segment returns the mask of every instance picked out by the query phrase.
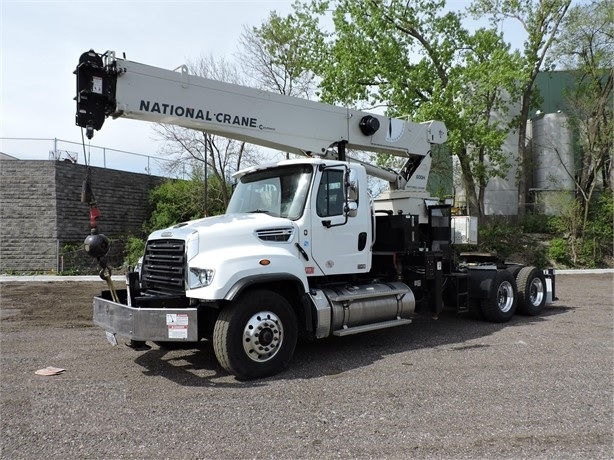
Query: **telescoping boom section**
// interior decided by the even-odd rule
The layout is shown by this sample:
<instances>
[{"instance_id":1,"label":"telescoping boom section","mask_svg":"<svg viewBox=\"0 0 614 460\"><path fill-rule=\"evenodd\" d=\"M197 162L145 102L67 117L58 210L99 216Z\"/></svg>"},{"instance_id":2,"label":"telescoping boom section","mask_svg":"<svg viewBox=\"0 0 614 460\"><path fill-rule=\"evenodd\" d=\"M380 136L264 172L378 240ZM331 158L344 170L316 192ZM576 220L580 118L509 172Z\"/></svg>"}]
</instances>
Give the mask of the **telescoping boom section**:
<instances>
[{"instance_id":1,"label":"telescoping boom section","mask_svg":"<svg viewBox=\"0 0 614 460\"><path fill-rule=\"evenodd\" d=\"M201 340L210 340L220 366L242 380L278 374L290 363L298 339L315 340L332 336L338 337L409 324L418 313L434 319L446 308L484 320L503 323L517 312L535 316L554 299L554 272L503 260L493 255L455 252L453 244L472 242L478 222L465 219L465 230L455 227L450 200L430 196L426 188L433 146L447 141L446 125L438 121L416 123L207 79L190 74L185 66L166 70L117 58L112 51L100 55L91 50L81 55L77 69L76 124L84 128L90 139L108 117L125 118L180 126L303 155L299 158L268 165L253 165L234 174L236 183L225 214L180 223L149 234L140 264L127 274L126 290L110 288L93 299L93 322L104 329L111 344L123 336L137 350L147 341L164 348L191 346ZM348 157L346 148L405 157L405 165L397 172ZM369 190L369 175L385 179L391 188L373 199ZM103 259L109 244L92 251L95 235L90 235L89 254Z\"/></svg>"}]
</instances>

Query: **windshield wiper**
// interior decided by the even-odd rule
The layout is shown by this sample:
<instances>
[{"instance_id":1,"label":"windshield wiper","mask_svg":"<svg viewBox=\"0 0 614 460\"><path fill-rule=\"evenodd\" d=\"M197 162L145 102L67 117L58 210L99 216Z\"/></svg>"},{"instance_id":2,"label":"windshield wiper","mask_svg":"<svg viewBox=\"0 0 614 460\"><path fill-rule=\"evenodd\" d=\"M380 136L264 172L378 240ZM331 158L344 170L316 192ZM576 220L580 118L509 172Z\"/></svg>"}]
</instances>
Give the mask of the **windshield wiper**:
<instances>
[{"instance_id":1,"label":"windshield wiper","mask_svg":"<svg viewBox=\"0 0 614 460\"><path fill-rule=\"evenodd\" d=\"M247 212L250 213L264 213L269 215L273 217L282 217L278 214L273 212L274 211L267 210L257 209L255 210Z\"/></svg>"}]
</instances>

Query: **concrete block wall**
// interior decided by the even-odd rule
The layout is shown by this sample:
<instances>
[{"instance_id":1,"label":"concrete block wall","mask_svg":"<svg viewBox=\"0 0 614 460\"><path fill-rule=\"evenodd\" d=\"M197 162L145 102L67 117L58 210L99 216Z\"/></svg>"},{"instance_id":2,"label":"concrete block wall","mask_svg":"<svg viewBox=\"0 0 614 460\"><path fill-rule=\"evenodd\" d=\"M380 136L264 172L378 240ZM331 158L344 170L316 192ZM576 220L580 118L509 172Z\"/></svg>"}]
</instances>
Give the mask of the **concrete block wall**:
<instances>
[{"instance_id":1,"label":"concrete block wall","mask_svg":"<svg viewBox=\"0 0 614 460\"><path fill-rule=\"evenodd\" d=\"M86 176L86 169L84 165L58 161L0 160L0 273L13 272L49 272L61 269L59 256L66 245L80 245L90 232L89 215L89 205L81 202L82 183ZM164 178L115 170L93 167L91 178L92 189L103 216L97 220L99 231L122 246L120 239L131 233L140 234L143 222L149 217L148 196L151 189L163 182ZM111 264L115 266L121 264L121 247L113 247ZM84 254L79 255L86 264L96 267L95 261Z\"/></svg>"},{"instance_id":2,"label":"concrete block wall","mask_svg":"<svg viewBox=\"0 0 614 460\"><path fill-rule=\"evenodd\" d=\"M47 271L56 269L58 248L57 243L56 194L55 166L53 162L42 161L0 160L0 273L15 272Z\"/></svg>"}]
</instances>

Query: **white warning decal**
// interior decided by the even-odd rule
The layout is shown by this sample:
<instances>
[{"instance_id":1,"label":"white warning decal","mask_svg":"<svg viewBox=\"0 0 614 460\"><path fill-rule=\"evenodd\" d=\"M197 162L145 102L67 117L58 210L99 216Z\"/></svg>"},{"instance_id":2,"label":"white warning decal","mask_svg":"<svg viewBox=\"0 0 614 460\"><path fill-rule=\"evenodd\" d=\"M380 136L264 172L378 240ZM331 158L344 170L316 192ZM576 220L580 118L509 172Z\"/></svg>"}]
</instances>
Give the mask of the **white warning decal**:
<instances>
[{"instance_id":1,"label":"white warning decal","mask_svg":"<svg viewBox=\"0 0 614 460\"><path fill-rule=\"evenodd\" d=\"M168 328L168 338L171 339L187 339L188 335L188 327L186 326L175 326L169 325Z\"/></svg>"},{"instance_id":2,"label":"white warning decal","mask_svg":"<svg viewBox=\"0 0 614 460\"><path fill-rule=\"evenodd\" d=\"M170 326L171 325L183 325L187 326L188 324L188 315L186 314L166 314L166 324Z\"/></svg>"},{"instance_id":3,"label":"white warning decal","mask_svg":"<svg viewBox=\"0 0 614 460\"><path fill-rule=\"evenodd\" d=\"M166 320L168 335L168 339L188 339L188 322L189 322L187 314L166 314Z\"/></svg>"}]
</instances>

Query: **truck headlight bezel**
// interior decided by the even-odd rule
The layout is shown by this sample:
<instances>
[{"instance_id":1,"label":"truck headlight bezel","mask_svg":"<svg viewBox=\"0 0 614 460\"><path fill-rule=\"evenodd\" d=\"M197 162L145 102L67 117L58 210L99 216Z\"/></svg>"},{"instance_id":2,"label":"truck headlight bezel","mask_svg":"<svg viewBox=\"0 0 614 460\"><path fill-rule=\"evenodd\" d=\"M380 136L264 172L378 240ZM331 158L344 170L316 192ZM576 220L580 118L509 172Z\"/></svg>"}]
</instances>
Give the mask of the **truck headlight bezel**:
<instances>
[{"instance_id":1,"label":"truck headlight bezel","mask_svg":"<svg viewBox=\"0 0 614 460\"><path fill-rule=\"evenodd\" d=\"M189 270L189 277L188 284L190 289L194 289L209 286L213 281L215 273L214 269L192 267Z\"/></svg>"}]
</instances>

